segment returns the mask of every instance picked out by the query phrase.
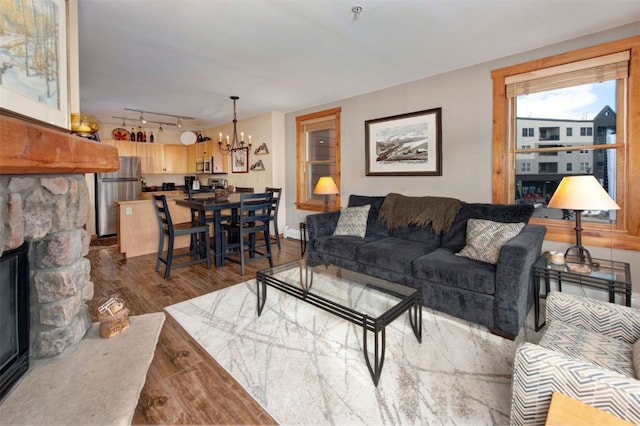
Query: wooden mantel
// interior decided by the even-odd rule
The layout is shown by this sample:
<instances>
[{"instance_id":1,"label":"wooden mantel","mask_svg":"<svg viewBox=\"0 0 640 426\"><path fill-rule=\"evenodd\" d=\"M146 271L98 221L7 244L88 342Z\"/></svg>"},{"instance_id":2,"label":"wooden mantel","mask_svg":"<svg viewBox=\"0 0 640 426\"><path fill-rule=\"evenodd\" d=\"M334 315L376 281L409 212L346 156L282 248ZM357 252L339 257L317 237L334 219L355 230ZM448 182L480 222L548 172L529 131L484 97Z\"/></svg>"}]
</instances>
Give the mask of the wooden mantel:
<instances>
[{"instance_id":1,"label":"wooden mantel","mask_svg":"<svg viewBox=\"0 0 640 426\"><path fill-rule=\"evenodd\" d=\"M116 171L120 167L118 153L115 147L88 140L63 131L57 130L14 117L10 117L0 113L0 175L43 174L64 174L87 173Z\"/></svg>"}]
</instances>

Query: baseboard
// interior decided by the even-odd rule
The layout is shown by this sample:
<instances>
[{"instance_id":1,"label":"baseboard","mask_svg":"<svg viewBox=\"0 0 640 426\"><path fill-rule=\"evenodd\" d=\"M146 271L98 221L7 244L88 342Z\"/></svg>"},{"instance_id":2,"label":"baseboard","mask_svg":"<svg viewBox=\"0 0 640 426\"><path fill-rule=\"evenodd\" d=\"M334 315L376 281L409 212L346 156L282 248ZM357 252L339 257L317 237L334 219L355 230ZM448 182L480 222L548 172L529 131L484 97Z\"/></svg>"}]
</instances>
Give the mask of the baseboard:
<instances>
[{"instance_id":1,"label":"baseboard","mask_svg":"<svg viewBox=\"0 0 640 426\"><path fill-rule=\"evenodd\" d=\"M299 228L289 226L285 226L283 234L284 238L289 238L294 239L301 240L301 234Z\"/></svg>"}]
</instances>

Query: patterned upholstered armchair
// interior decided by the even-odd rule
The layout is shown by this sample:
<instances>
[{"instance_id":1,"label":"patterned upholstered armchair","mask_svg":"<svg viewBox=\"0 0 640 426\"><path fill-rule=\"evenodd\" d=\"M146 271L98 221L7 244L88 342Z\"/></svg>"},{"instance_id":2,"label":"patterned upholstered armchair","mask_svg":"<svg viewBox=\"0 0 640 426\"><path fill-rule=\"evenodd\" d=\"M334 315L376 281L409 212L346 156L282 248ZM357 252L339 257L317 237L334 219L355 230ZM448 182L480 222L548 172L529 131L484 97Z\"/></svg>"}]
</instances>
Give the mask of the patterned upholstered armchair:
<instances>
[{"instance_id":1,"label":"patterned upholstered armchair","mask_svg":"<svg viewBox=\"0 0 640 426\"><path fill-rule=\"evenodd\" d=\"M558 392L631 422L640 424L640 383L638 379L640 355L640 310L605 302L574 296L566 293L552 292L547 298L547 317L548 327L539 344L523 343L517 350L514 365L513 387L511 413L511 424L519 425L544 424L553 392Z\"/></svg>"}]
</instances>

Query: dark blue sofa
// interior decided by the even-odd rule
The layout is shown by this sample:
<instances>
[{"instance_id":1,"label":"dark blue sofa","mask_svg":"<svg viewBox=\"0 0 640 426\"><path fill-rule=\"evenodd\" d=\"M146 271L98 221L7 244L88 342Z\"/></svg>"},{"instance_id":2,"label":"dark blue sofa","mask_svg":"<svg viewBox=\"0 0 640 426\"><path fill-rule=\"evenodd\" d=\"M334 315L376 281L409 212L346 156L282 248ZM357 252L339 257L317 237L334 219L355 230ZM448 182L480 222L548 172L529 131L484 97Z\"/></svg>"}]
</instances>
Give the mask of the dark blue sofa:
<instances>
[{"instance_id":1,"label":"dark blue sofa","mask_svg":"<svg viewBox=\"0 0 640 426\"><path fill-rule=\"evenodd\" d=\"M420 227L412 225L391 230L378 217L385 196L368 196L350 195L349 207L371 204L365 237L333 236L340 212L309 215L307 219L309 238L309 262L314 263L329 263L355 271L422 289L424 306L488 327L492 333L513 339L522 327L533 301L530 268L539 255L546 230L544 226L527 224L522 231L502 248L497 266L455 255L466 245L466 224L468 219L473 218L509 223L528 221L534 211L532 205L501 205L463 202L450 228L437 236L429 224Z\"/></svg>"}]
</instances>

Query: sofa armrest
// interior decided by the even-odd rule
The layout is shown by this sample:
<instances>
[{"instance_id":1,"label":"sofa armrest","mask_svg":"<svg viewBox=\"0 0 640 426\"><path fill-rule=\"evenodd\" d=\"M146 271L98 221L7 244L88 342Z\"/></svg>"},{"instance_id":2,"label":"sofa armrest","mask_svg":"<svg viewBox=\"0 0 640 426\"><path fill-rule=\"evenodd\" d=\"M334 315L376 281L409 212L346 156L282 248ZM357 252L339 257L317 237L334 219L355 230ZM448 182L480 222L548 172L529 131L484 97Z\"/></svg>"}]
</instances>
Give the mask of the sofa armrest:
<instances>
[{"instance_id":1,"label":"sofa armrest","mask_svg":"<svg viewBox=\"0 0 640 426\"><path fill-rule=\"evenodd\" d=\"M558 392L631 422L640 424L640 381L597 366L530 343L524 343L517 348L514 364L511 413L511 425L544 424L549 409L552 393Z\"/></svg>"},{"instance_id":2,"label":"sofa armrest","mask_svg":"<svg viewBox=\"0 0 640 426\"><path fill-rule=\"evenodd\" d=\"M547 296L546 305L547 320L569 323L575 326L614 338L622 340L630 344L634 343L640 339L640 310L603 301L596 300L559 292L552 292Z\"/></svg>"},{"instance_id":3,"label":"sofa armrest","mask_svg":"<svg viewBox=\"0 0 640 426\"><path fill-rule=\"evenodd\" d=\"M531 268L534 262L539 258L546 230L545 226L529 224L525 226L521 232L502 247L496 270L496 287L495 291L496 305L496 324L501 324L502 330L517 336L520 327L524 322L532 301ZM517 323L514 322L517 317Z\"/></svg>"}]
</instances>

